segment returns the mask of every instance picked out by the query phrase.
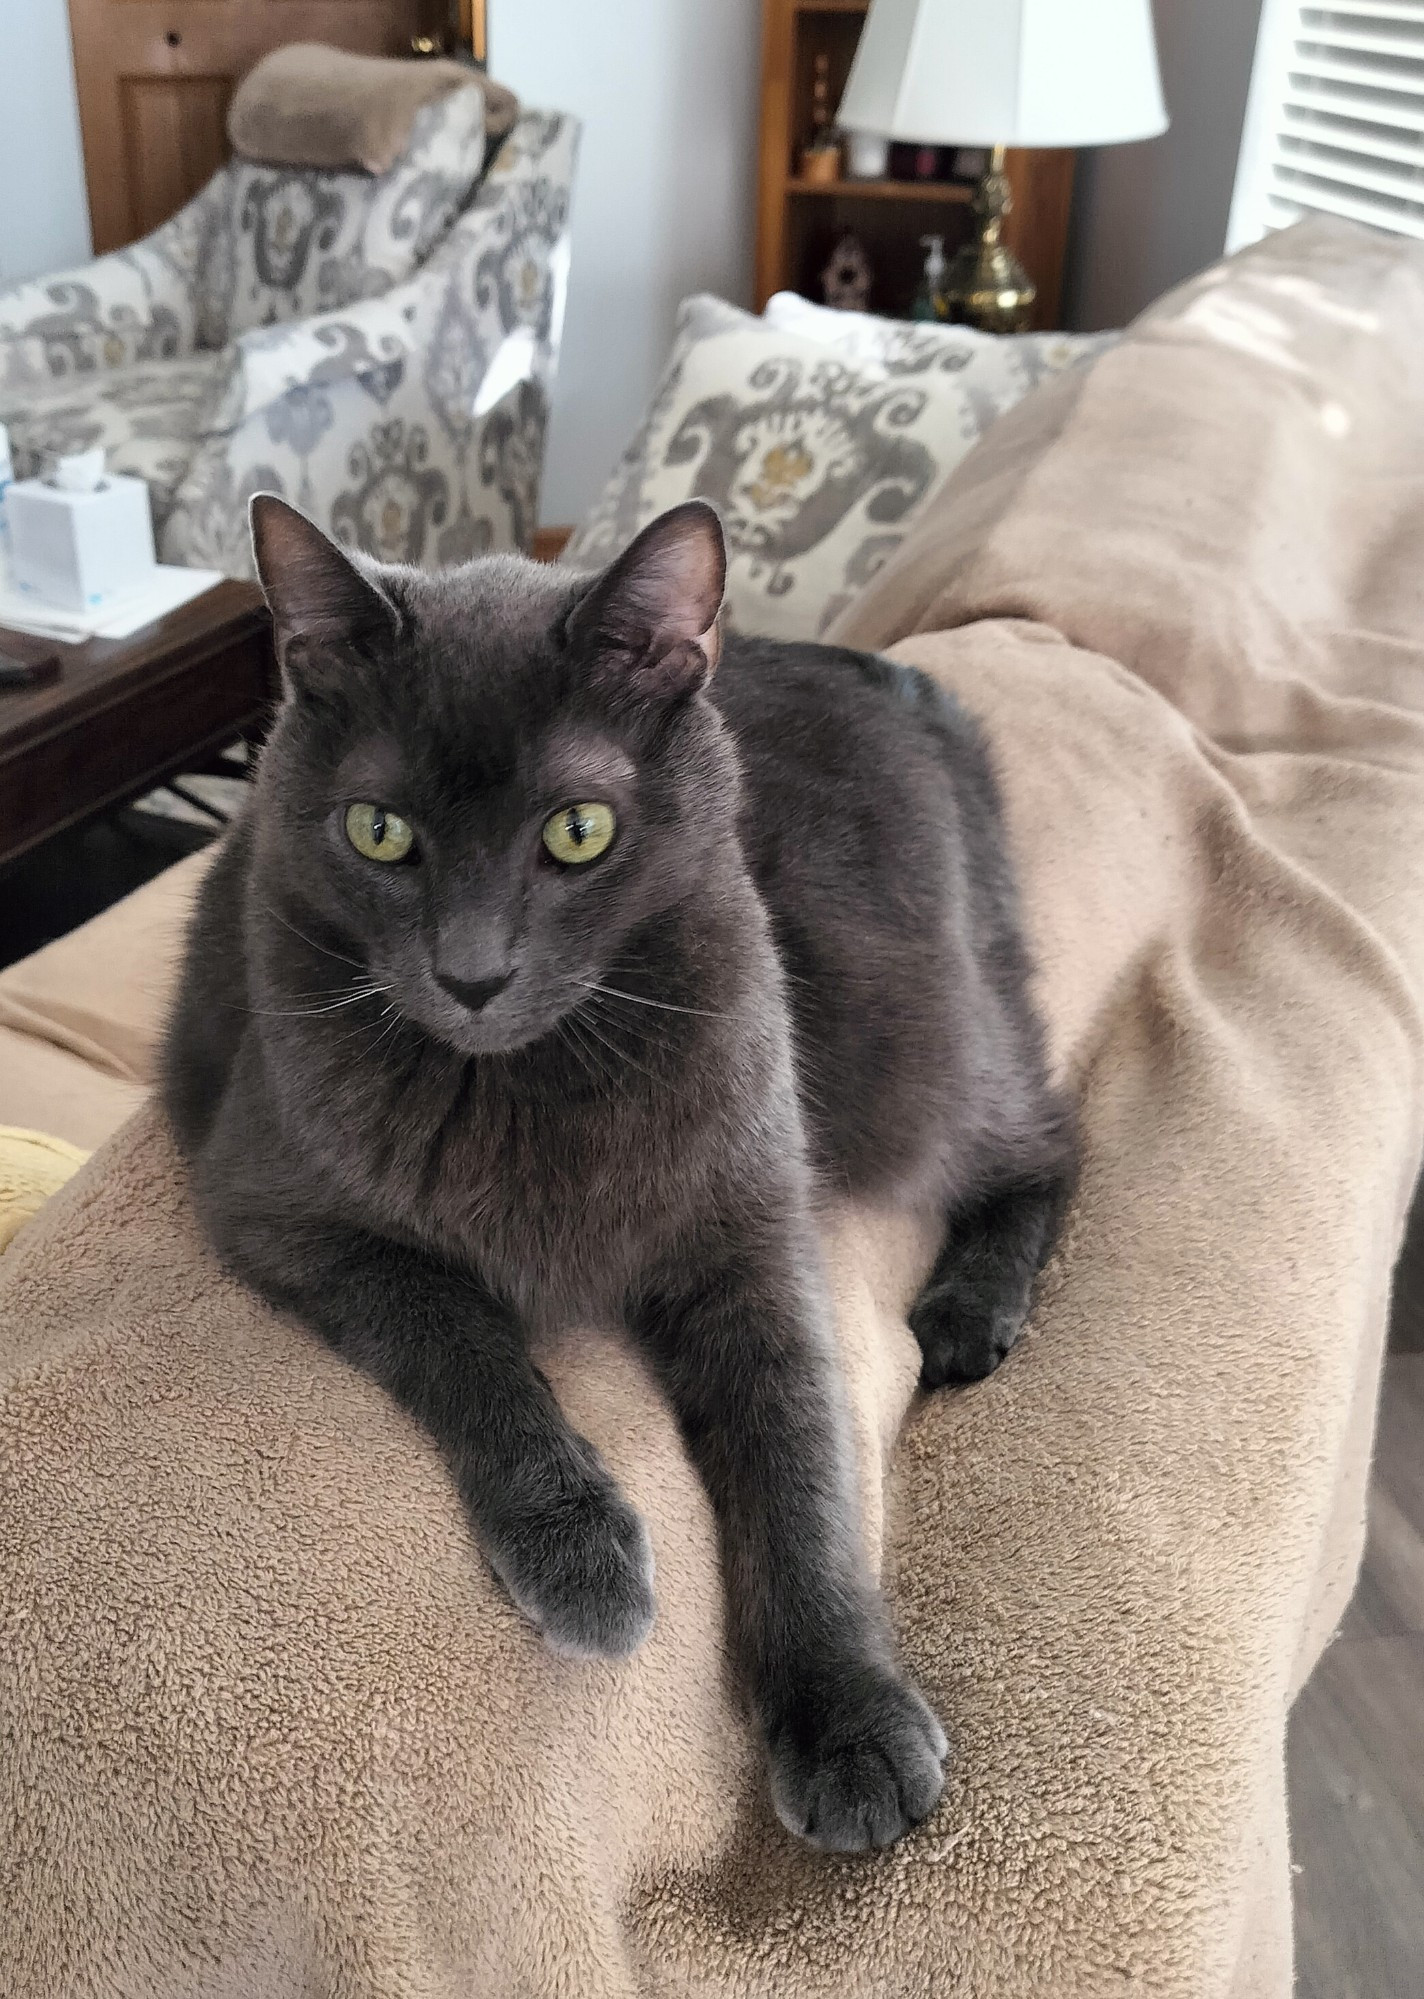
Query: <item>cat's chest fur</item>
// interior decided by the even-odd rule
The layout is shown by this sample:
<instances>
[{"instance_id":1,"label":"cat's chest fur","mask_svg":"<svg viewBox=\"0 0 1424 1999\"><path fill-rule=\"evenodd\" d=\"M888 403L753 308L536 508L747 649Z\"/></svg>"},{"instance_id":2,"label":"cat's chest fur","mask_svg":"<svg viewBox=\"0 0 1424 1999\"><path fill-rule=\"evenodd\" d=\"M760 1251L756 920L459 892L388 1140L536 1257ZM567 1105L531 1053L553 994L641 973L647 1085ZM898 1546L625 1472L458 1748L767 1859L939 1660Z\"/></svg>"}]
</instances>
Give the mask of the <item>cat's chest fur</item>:
<instances>
[{"instance_id":1,"label":"cat's chest fur","mask_svg":"<svg viewBox=\"0 0 1424 1999\"><path fill-rule=\"evenodd\" d=\"M620 1056L606 1044L562 1038L517 1060L463 1059L415 1038L357 1074L324 1062L321 1089L307 1096L299 1142L347 1213L475 1268L534 1325L617 1315L636 1280L716 1203L717 1186L738 1172L754 1134L770 1118L794 1123L789 1052L774 1023L753 1034L708 1032L679 1023L666 1039L646 1035Z\"/></svg>"}]
</instances>

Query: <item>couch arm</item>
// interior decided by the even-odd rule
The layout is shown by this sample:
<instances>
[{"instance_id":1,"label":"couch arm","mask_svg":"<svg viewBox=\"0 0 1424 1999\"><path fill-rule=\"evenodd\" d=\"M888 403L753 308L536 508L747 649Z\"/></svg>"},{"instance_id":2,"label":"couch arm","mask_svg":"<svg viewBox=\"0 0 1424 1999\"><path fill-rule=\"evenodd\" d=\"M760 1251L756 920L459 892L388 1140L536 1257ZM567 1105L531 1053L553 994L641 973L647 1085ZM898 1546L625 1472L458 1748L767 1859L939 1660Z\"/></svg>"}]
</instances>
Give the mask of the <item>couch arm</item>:
<instances>
[{"instance_id":1,"label":"couch arm","mask_svg":"<svg viewBox=\"0 0 1424 1999\"><path fill-rule=\"evenodd\" d=\"M104 371L191 353L195 348L196 265L216 181L148 237L73 270L22 284L0 293L0 393L8 399L66 376Z\"/></svg>"}]
</instances>

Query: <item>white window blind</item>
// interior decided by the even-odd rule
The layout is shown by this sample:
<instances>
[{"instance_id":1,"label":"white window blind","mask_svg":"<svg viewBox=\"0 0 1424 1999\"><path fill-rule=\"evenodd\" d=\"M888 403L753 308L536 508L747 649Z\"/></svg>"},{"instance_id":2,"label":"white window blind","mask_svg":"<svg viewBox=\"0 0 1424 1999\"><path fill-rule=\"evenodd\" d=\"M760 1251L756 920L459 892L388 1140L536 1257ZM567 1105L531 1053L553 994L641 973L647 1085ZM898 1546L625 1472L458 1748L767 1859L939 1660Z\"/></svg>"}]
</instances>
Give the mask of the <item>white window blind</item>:
<instances>
[{"instance_id":1,"label":"white window blind","mask_svg":"<svg viewBox=\"0 0 1424 1999\"><path fill-rule=\"evenodd\" d=\"M1360 221L1424 240L1424 0L1333 0L1317 6L1298 0L1264 0L1226 246L1230 251L1306 214L1319 211Z\"/></svg>"}]
</instances>

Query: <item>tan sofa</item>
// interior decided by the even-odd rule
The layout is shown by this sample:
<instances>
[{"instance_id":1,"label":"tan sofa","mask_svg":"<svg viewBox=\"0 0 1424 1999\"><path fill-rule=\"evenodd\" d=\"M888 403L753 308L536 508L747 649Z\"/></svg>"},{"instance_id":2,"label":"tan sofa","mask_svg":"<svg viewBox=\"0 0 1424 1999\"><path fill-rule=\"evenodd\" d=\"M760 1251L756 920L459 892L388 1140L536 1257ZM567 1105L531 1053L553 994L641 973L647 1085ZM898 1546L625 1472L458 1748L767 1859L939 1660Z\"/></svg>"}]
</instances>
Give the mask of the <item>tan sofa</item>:
<instances>
[{"instance_id":1,"label":"tan sofa","mask_svg":"<svg viewBox=\"0 0 1424 1999\"><path fill-rule=\"evenodd\" d=\"M116 1130L147 1098L157 1033L173 975L179 932L208 856L201 853L166 871L145 889L0 974L0 1123L44 1130L91 1149Z\"/></svg>"},{"instance_id":2,"label":"tan sofa","mask_svg":"<svg viewBox=\"0 0 1424 1999\"><path fill-rule=\"evenodd\" d=\"M197 1236L163 1126L142 1108L0 1258L0 1983L8 1994L505 1994L1017 1999L1286 1999L1291 1983L1284 1718L1352 1589L1390 1271L1420 1153L1424 1058L1424 345L1424 251L1323 220L1275 238L1165 300L1089 372L1048 385L993 428L905 548L845 619L844 634L921 662L985 717L1001 771L1056 1057L1081 1097L1088 1158L1081 1193L1023 1344L989 1383L919 1400L904 1313L932 1239L921 1218L831 1210L824 1224L868 1507L906 1654L951 1730L953 1766L934 1819L885 1855L829 1861L796 1848L776 1824L721 1646L720 1584L707 1509L665 1411L615 1336L573 1335L544 1357L562 1398L648 1517L658 1557L659 1623L627 1665L582 1666L547 1655L477 1561L434 1451L380 1394L214 1269ZM89 1140L118 1123L145 1080L193 862L0 981L0 1114Z\"/></svg>"}]
</instances>

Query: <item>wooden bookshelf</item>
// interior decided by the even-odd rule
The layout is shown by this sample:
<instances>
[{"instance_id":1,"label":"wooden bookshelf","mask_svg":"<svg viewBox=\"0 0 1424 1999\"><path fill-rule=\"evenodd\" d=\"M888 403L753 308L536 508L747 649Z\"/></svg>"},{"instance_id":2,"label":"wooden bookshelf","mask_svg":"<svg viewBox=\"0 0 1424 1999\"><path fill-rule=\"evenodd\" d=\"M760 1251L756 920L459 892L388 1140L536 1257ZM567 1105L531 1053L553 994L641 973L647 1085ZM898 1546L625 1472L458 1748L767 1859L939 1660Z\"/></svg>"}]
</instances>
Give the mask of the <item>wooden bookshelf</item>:
<instances>
[{"instance_id":1,"label":"wooden bookshelf","mask_svg":"<svg viewBox=\"0 0 1424 1999\"><path fill-rule=\"evenodd\" d=\"M820 302L819 276L841 234L852 233L864 244L876 272L870 308L896 317L905 314L923 268L922 235L943 234L950 255L971 229L972 182L839 179L827 182L805 180L798 172L801 151L812 135L812 87L816 55L827 56L832 105L839 102L868 7L868 0L763 0L763 23L756 266L757 306L779 289L792 289ZM1015 203L1005 226L1004 239L1026 265L1038 289L1033 324L1044 329L1058 326L1064 253L1075 162L1073 152L1009 150L1006 165Z\"/></svg>"},{"instance_id":2,"label":"wooden bookshelf","mask_svg":"<svg viewBox=\"0 0 1424 1999\"><path fill-rule=\"evenodd\" d=\"M968 204L972 200L973 188L969 184L886 180L874 181L843 179L827 182L810 181L790 174L785 181L786 194L794 196L892 200L925 203L947 202Z\"/></svg>"}]
</instances>

